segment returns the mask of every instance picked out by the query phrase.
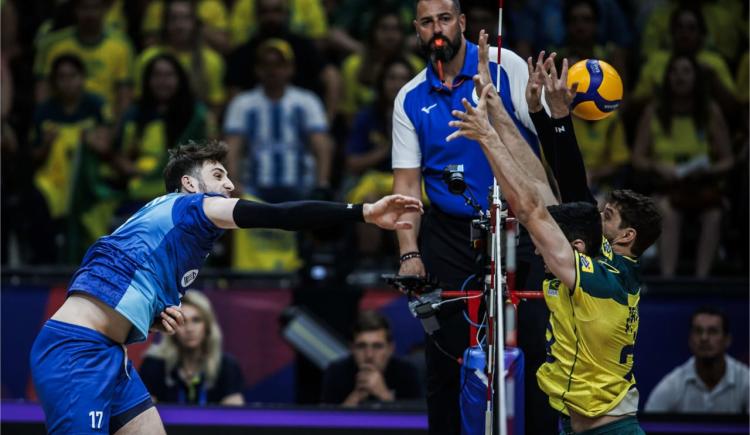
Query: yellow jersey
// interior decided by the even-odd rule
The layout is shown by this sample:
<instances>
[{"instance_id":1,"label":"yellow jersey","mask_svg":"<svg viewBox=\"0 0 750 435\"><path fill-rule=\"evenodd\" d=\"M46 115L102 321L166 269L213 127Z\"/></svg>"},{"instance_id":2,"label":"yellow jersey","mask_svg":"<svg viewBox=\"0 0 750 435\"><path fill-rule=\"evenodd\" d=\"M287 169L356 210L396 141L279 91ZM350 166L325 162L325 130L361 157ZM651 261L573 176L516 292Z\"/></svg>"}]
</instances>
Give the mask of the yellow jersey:
<instances>
[{"instance_id":1,"label":"yellow jersey","mask_svg":"<svg viewBox=\"0 0 750 435\"><path fill-rule=\"evenodd\" d=\"M559 412L569 414L568 409L585 416L594 417L603 415L615 408L635 384L633 373L633 352L639 323L638 306L640 295L639 263L637 259L611 253L609 243L602 243L603 256L593 259L583 254L575 252L576 280L574 289L569 289L557 279L546 279L543 285L544 299L551 313L546 328L547 356L546 361L537 372L537 380L540 387L548 396L550 405Z\"/></svg>"},{"instance_id":2,"label":"yellow jersey","mask_svg":"<svg viewBox=\"0 0 750 435\"><path fill-rule=\"evenodd\" d=\"M85 44L79 40L75 28L70 27L45 35L38 43L34 67L34 72L38 79L46 79L50 72L52 64L57 57L64 54L72 54L78 56L84 62L86 69L86 77L85 86L86 90L102 97L111 109L115 102L118 85L133 83L133 51L130 43L120 32L105 31L100 41L94 44Z\"/></svg>"},{"instance_id":3,"label":"yellow jersey","mask_svg":"<svg viewBox=\"0 0 750 435\"><path fill-rule=\"evenodd\" d=\"M324 38L328 32L328 24L325 11L320 0L289 0L289 28L292 33L314 39ZM247 42L257 30L256 0L237 0L233 6L229 22L232 46L237 46Z\"/></svg>"},{"instance_id":4,"label":"yellow jersey","mask_svg":"<svg viewBox=\"0 0 750 435\"><path fill-rule=\"evenodd\" d=\"M210 28L218 30L225 31L229 28L227 12L225 5L221 0L201 0L195 3L197 7L196 12L202 24ZM142 29L143 34L154 33L158 34L161 30L163 20L164 0L149 1L144 14Z\"/></svg>"}]
</instances>

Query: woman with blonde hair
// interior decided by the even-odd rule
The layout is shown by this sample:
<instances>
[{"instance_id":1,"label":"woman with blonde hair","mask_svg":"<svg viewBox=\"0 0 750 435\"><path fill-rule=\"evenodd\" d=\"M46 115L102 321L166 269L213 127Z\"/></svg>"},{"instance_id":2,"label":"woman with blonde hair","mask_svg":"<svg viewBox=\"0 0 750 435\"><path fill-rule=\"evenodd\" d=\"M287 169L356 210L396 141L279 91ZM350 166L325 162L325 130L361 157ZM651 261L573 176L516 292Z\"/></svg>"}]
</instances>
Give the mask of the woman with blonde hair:
<instances>
[{"instance_id":1,"label":"woman with blonde hair","mask_svg":"<svg viewBox=\"0 0 750 435\"><path fill-rule=\"evenodd\" d=\"M244 405L242 374L239 365L231 356L222 352L222 334L210 301L204 294L196 290L188 290L182 300L182 309L186 324L173 335L163 337L161 341L149 348L140 369L140 374L154 401L175 403L204 405L209 404Z\"/></svg>"}]
</instances>

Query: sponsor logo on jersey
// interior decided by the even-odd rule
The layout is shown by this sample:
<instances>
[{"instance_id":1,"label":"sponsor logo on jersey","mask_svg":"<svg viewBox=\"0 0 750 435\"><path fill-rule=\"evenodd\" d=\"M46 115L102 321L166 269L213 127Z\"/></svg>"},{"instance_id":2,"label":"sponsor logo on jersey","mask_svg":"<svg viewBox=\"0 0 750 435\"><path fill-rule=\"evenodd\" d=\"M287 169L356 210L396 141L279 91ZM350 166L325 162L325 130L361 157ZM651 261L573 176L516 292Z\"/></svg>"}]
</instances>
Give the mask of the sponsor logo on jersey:
<instances>
[{"instance_id":1,"label":"sponsor logo on jersey","mask_svg":"<svg viewBox=\"0 0 750 435\"><path fill-rule=\"evenodd\" d=\"M196 269L192 269L185 273L181 279L181 283L182 287L186 287L193 283L197 277L200 270Z\"/></svg>"},{"instance_id":2,"label":"sponsor logo on jersey","mask_svg":"<svg viewBox=\"0 0 750 435\"><path fill-rule=\"evenodd\" d=\"M601 260L597 260L599 264L606 268L607 269L611 272L615 274L619 274L620 272L617 268L608 262L604 260L600 259Z\"/></svg>"},{"instance_id":3,"label":"sponsor logo on jersey","mask_svg":"<svg viewBox=\"0 0 750 435\"><path fill-rule=\"evenodd\" d=\"M549 285L547 291L547 295L551 297L557 297L560 284L560 281L557 279L553 279L549 281Z\"/></svg>"},{"instance_id":4,"label":"sponsor logo on jersey","mask_svg":"<svg viewBox=\"0 0 750 435\"><path fill-rule=\"evenodd\" d=\"M421 110L425 113L429 115L430 111L437 106L437 103L430 106L426 106L421 108Z\"/></svg>"},{"instance_id":5,"label":"sponsor logo on jersey","mask_svg":"<svg viewBox=\"0 0 750 435\"><path fill-rule=\"evenodd\" d=\"M593 273L594 272L593 268L593 264L591 258L584 254L580 254L579 257L579 262L581 271L589 273Z\"/></svg>"}]
</instances>

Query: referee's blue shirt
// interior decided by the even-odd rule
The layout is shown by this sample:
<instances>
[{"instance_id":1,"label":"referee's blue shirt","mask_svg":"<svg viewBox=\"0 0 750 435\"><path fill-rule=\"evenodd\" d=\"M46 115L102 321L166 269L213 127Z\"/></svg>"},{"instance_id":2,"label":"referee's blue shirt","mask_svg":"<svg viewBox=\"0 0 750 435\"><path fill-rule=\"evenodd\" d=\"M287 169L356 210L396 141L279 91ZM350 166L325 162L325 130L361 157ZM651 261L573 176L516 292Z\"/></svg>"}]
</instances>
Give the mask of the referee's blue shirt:
<instances>
[{"instance_id":1,"label":"referee's blue shirt","mask_svg":"<svg viewBox=\"0 0 750 435\"><path fill-rule=\"evenodd\" d=\"M456 129L447 125L453 118L451 110L464 110L461 101L463 97L475 104L478 99L472 79L478 72L478 46L466 41L465 59L462 69L455 79L453 89L443 86L431 63L401 89L394 104L393 125L392 169L421 168L427 194L432 204L444 212L457 217L472 217L474 212L460 196L451 194L442 179L443 169L450 164L463 165L465 178L468 188L485 211L488 207L488 193L493 181L492 170L478 142L461 137L448 143L444 139ZM505 107L523 136L539 156L538 142L525 99L525 90L528 79L527 63L511 50L502 49L501 66L501 98ZM490 48L490 70L493 81L496 80L497 62L497 48Z\"/></svg>"}]
</instances>

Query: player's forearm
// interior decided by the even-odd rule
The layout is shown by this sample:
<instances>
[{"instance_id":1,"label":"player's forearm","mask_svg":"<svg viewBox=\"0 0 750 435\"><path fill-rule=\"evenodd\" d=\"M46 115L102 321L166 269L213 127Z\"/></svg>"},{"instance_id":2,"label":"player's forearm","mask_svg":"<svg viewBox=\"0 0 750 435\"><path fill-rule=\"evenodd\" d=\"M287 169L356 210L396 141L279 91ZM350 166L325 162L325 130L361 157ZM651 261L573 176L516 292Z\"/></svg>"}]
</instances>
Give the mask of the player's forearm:
<instances>
[{"instance_id":1,"label":"player's forearm","mask_svg":"<svg viewBox=\"0 0 750 435\"><path fill-rule=\"evenodd\" d=\"M499 97L488 100L488 111L493 127L503 142L507 147L509 152L518 162L523 167L536 179L546 184L548 183L546 174L539 158L535 155L526 141L521 135L515 124L501 104Z\"/></svg>"},{"instance_id":2,"label":"player's forearm","mask_svg":"<svg viewBox=\"0 0 750 435\"><path fill-rule=\"evenodd\" d=\"M403 254L409 252L419 251L418 241L418 237L421 220L421 214L417 212L413 213L407 213L403 214L401 219L412 224L412 229L398 230L397 235L400 253ZM421 176L419 176L419 169L414 175L410 169L396 169L394 172L394 178L393 193L406 195L415 198L421 198Z\"/></svg>"},{"instance_id":3,"label":"player's forearm","mask_svg":"<svg viewBox=\"0 0 750 435\"><path fill-rule=\"evenodd\" d=\"M496 132L492 131L485 135L479 140L501 188L503 195L520 221L524 223L533 210L541 206L541 194L537 189L527 178L527 172L523 170L514 159L508 148Z\"/></svg>"},{"instance_id":4,"label":"player's forearm","mask_svg":"<svg viewBox=\"0 0 750 435\"><path fill-rule=\"evenodd\" d=\"M588 186L586 170L581 152L577 142L571 116L567 115L559 118L553 118L549 120L552 134L552 144L542 144L545 156L551 155L553 159L547 159L557 181L563 203L581 201L592 203L596 202Z\"/></svg>"},{"instance_id":5,"label":"player's forearm","mask_svg":"<svg viewBox=\"0 0 750 435\"><path fill-rule=\"evenodd\" d=\"M298 201L274 204L269 204L243 200L238 200L232 211L232 217L236 226L240 228L260 228L279 229L292 231L330 227L342 225L348 222L365 222L365 212L364 208L368 205L339 203L322 201Z\"/></svg>"}]
</instances>

